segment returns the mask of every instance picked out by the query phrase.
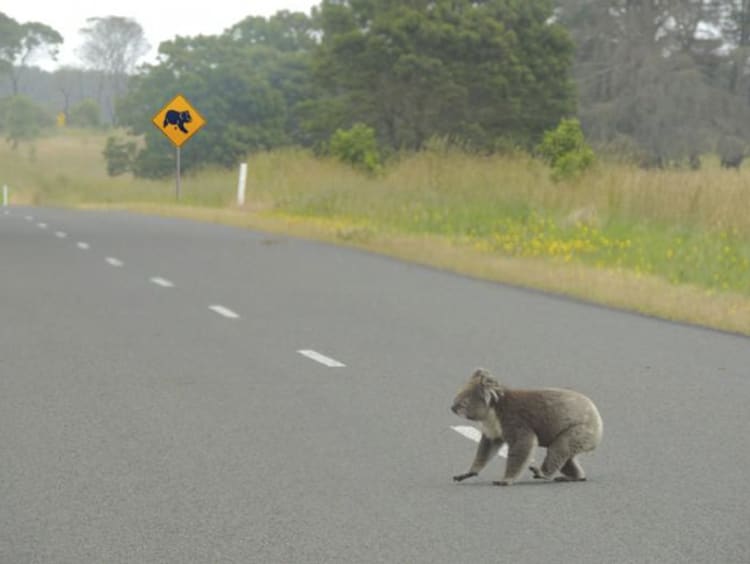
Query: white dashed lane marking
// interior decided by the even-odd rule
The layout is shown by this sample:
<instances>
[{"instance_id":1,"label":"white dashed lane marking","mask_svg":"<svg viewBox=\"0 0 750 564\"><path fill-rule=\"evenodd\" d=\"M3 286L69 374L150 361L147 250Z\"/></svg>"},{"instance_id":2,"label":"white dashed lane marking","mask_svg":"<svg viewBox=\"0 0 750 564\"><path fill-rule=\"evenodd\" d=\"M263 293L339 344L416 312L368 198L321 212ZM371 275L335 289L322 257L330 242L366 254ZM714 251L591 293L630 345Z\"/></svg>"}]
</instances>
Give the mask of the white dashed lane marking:
<instances>
[{"instance_id":1,"label":"white dashed lane marking","mask_svg":"<svg viewBox=\"0 0 750 564\"><path fill-rule=\"evenodd\" d=\"M482 435L481 431L471 426L451 426L451 430L452 429L460 434L465 437L473 441L478 443L480 440ZM498 456L505 458L507 458L507 453L508 451L507 444L503 444L498 453Z\"/></svg>"},{"instance_id":2,"label":"white dashed lane marking","mask_svg":"<svg viewBox=\"0 0 750 564\"><path fill-rule=\"evenodd\" d=\"M299 350L297 352L302 355L326 366L334 368L345 367L346 365L336 360L326 356L316 351L307 349Z\"/></svg>"},{"instance_id":3,"label":"white dashed lane marking","mask_svg":"<svg viewBox=\"0 0 750 564\"><path fill-rule=\"evenodd\" d=\"M164 278L160 277L154 277L150 278L150 280L153 284L166 288L170 288L174 287L174 283Z\"/></svg>"},{"instance_id":4,"label":"white dashed lane marking","mask_svg":"<svg viewBox=\"0 0 750 564\"><path fill-rule=\"evenodd\" d=\"M332 368L338 368L347 367L344 363L310 349L301 349L296 352L316 362ZM209 309L220 316L230 319L239 319L241 315L222 305L215 304L209 306ZM478 442L481 433L472 427L453 427L454 430ZM151 283L164 288L174 288L174 283L166 278L155 276L148 279ZM106 257L106 262L113 267L124 267L124 262L114 257ZM82 241L77 241L76 246L82 250L89 250L91 247L89 243ZM64 239L68 237L67 233L63 231L56 231L55 236L60 239ZM45 229L49 226L43 222L38 222L37 225L40 229ZM34 217L28 214L25 219L30 222L34 221ZM4 215L9 215L8 211L4 209ZM503 450L507 450L504 445Z\"/></svg>"},{"instance_id":5,"label":"white dashed lane marking","mask_svg":"<svg viewBox=\"0 0 750 564\"><path fill-rule=\"evenodd\" d=\"M222 305L210 305L209 309L222 316L226 318L233 319L237 319L240 317L238 314Z\"/></svg>"}]
</instances>

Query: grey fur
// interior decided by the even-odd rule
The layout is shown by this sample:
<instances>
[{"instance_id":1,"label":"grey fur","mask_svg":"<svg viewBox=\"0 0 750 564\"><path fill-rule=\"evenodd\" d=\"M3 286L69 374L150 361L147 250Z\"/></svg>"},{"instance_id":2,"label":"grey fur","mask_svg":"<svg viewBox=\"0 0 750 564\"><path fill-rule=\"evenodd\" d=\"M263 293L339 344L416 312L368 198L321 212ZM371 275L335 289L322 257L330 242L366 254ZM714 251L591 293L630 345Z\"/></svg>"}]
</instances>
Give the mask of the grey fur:
<instances>
[{"instance_id":1,"label":"grey fur","mask_svg":"<svg viewBox=\"0 0 750 564\"><path fill-rule=\"evenodd\" d=\"M562 474L556 481L584 481L585 474L576 456L581 453L594 450L601 441L603 427L601 417L594 403L587 397L575 391L554 388L538 389L511 389L504 386L490 376L489 372L478 368L467 383L458 393L451 408L453 412L465 418L482 424L482 435L473 464L467 473L454 476L456 482L477 475L506 441L508 445L508 458L503 480L492 482L497 485L511 485L529 463L536 445L548 448L542 468L532 465L530 469L536 479L552 479L558 471Z\"/></svg>"}]
</instances>

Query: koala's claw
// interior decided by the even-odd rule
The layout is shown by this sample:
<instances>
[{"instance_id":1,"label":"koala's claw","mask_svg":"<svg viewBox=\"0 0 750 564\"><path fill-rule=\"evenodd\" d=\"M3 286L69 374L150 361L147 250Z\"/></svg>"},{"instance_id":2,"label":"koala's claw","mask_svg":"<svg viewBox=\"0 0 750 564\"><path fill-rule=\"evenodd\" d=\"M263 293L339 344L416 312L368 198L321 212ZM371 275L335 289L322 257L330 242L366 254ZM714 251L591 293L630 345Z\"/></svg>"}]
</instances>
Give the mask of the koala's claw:
<instances>
[{"instance_id":1,"label":"koala's claw","mask_svg":"<svg viewBox=\"0 0 750 564\"><path fill-rule=\"evenodd\" d=\"M453 480L456 482L460 482L468 478L472 477L477 476L477 472L469 472L462 474L454 476L453 475Z\"/></svg>"}]
</instances>

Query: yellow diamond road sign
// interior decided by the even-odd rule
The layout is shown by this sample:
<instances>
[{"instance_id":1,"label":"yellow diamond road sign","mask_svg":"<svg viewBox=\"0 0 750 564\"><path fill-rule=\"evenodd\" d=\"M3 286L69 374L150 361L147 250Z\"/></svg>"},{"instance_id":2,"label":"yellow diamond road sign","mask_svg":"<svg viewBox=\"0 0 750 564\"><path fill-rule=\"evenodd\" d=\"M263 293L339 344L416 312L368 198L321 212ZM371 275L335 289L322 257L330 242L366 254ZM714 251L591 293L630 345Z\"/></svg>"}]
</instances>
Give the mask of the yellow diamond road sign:
<instances>
[{"instance_id":1,"label":"yellow diamond road sign","mask_svg":"<svg viewBox=\"0 0 750 564\"><path fill-rule=\"evenodd\" d=\"M178 95L168 103L153 117L152 122L176 147L180 147L202 127L207 122L188 101L183 95Z\"/></svg>"}]
</instances>

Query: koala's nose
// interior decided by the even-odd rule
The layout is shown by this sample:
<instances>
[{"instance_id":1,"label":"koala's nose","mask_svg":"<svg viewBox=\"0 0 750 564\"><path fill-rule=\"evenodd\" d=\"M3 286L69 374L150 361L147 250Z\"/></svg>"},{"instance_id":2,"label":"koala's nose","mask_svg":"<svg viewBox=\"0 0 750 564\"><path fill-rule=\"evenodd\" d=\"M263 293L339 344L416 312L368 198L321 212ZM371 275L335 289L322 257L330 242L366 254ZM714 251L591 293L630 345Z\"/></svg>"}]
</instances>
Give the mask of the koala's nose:
<instances>
[{"instance_id":1,"label":"koala's nose","mask_svg":"<svg viewBox=\"0 0 750 564\"><path fill-rule=\"evenodd\" d=\"M455 414L459 413L458 412L458 409L456 405L452 405L451 407L451 411Z\"/></svg>"}]
</instances>

